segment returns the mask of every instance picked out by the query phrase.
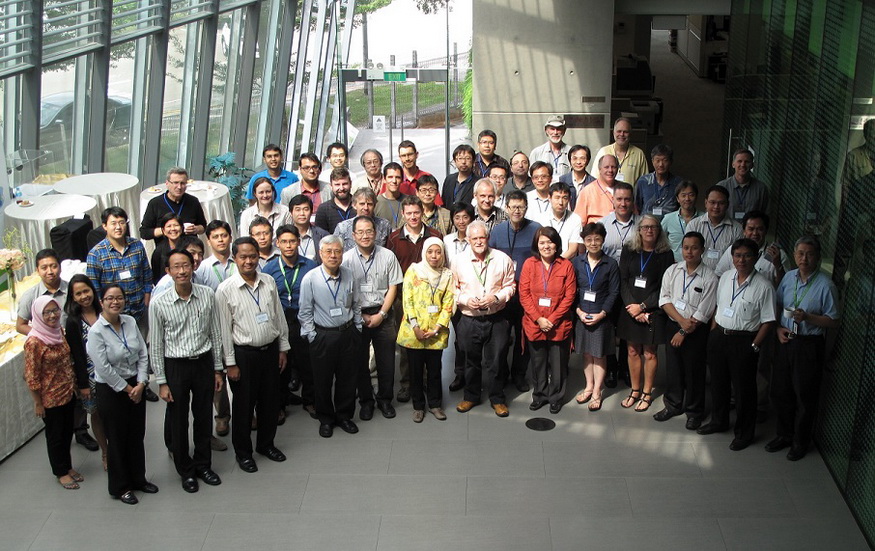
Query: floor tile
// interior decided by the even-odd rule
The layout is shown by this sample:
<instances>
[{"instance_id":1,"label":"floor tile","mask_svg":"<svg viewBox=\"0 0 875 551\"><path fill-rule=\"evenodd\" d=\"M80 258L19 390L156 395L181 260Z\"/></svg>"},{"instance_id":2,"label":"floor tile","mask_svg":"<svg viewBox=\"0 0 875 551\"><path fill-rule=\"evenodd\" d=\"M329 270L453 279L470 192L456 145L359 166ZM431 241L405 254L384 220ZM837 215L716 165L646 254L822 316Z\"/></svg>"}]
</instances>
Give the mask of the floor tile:
<instances>
[{"instance_id":1,"label":"floor tile","mask_svg":"<svg viewBox=\"0 0 875 551\"><path fill-rule=\"evenodd\" d=\"M538 516L504 517L485 522L480 517L426 516L419 515L403 516L386 516L382 517L378 547L378 551L429 551L437 549L500 549L504 551L529 551L535 549L549 549L551 545L549 523L547 518Z\"/></svg>"},{"instance_id":2,"label":"floor tile","mask_svg":"<svg viewBox=\"0 0 875 551\"><path fill-rule=\"evenodd\" d=\"M471 441L451 442L429 441L395 441L392 445L392 454L390 464L390 474L415 474L424 472L435 475L500 476L514 477L519 476L535 477L544 475L544 457L541 442L516 442Z\"/></svg>"},{"instance_id":3,"label":"floor tile","mask_svg":"<svg viewBox=\"0 0 875 551\"><path fill-rule=\"evenodd\" d=\"M298 551L345 551L376 550L380 517L375 515L348 515L338 514L320 515L257 513L221 513L216 515L204 542L204 549L212 551L237 551L251 547L255 542L258 551L287 551L291 549Z\"/></svg>"},{"instance_id":4,"label":"floor tile","mask_svg":"<svg viewBox=\"0 0 875 551\"><path fill-rule=\"evenodd\" d=\"M701 476L693 448L690 444L675 442L626 444L609 441L584 441L580 442L544 442L544 451L547 476L594 476L623 477L654 476L696 478Z\"/></svg>"},{"instance_id":5,"label":"floor tile","mask_svg":"<svg viewBox=\"0 0 875 551\"><path fill-rule=\"evenodd\" d=\"M595 515L611 517L626 517L632 514L626 482L623 478L591 478L569 477L526 478L522 477L506 479L499 477L472 477L468 479L467 510L469 515L505 516L523 516L535 512L539 515Z\"/></svg>"},{"instance_id":6,"label":"floor tile","mask_svg":"<svg viewBox=\"0 0 875 551\"><path fill-rule=\"evenodd\" d=\"M728 550L747 551L753 549L766 549L770 551L821 551L827 549L846 551L865 551L869 548L858 527L852 520L820 519L728 519L720 518L719 523Z\"/></svg>"},{"instance_id":7,"label":"floor tile","mask_svg":"<svg viewBox=\"0 0 875 551\"><path fill-rule=\"evenodd\" d=\"M657 519L637 518L632 521L625 519L582 517L551 517L550 526L552 541L552 549L570 551L595 549L614 550L638 549L684 551L715 551L725 549L722 534L717 522L712 519Z\"/></svg>"},{"instance_id":8,"label":"floor tile","mask_svg":"<svg viewBox=\"0 0 875 551\"><path fill-rule=\"evenodd\" d=\"M464 477L422 475L310 475L300 512L308 514L341 513L384 514L404 515L413 512L419 515L462 514L465 509L465 493L466 481Z\"/></svg>"}]
</instances>

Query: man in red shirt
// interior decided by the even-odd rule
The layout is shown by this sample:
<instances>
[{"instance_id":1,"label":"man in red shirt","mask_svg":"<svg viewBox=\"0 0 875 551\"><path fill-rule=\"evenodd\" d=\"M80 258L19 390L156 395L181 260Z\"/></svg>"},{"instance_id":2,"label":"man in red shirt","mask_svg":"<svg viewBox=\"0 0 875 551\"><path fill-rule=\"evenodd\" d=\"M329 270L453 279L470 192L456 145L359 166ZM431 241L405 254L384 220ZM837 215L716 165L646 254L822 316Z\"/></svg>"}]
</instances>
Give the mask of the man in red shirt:
<instances>
[{"instance_id":1,"label":"man in red shirt","mask_svg":"<svg viewBox=\"0 0 875 551\"><path fill-rule=\"evenodd\" d=\"M403 169L403 180L399 191L404 195L416 195L417 185L418 180L423 176L430 174L420 169L417 165L418 157L418 152L414 143L409 140L404 140L399 144L398 151L399 156ZM438 206L443 206L443 202L441 197L437 196L434 203Z\"/></svg>"}]
</instances>

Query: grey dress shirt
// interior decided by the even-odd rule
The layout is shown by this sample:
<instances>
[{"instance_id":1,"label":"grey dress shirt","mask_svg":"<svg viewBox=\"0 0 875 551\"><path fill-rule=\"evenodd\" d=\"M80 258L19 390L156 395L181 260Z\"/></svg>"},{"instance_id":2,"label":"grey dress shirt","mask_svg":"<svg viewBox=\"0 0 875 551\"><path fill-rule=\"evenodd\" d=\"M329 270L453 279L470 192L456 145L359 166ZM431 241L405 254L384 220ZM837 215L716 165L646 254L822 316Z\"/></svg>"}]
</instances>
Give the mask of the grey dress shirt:
<instances>
[{"instance_id":1,"label":"grey dress shirt","mask_svg":"<svg viewBox=\"0 0 875 551\"><path fill-rule=\"evenodd\" d=\"M148 382L148 354L146 344L137 326L136 319L123 313L120 317L121 329L118 333L107 320L101 315L90 329L86 346L87 353L94 365L95 379L98 383L105 383L118 392L122 392L127 385L126 379L136 376L138 382Z\"/></svg>"},{"instance_id":2,"label":"grey dress shirt","mask_svg":"<svg viewBox=\"0 0 875 551\"><path fill-rule=\"evenodd\" d=\"M312 342L316 335L316 326L327 327L339 327L352 321L360 332L362 327L361 304L361 295L358 284L350 270L340 265L338 277L330 277L322 265L318 268L307 272L301 282L298 319L301 325L301 335Z\"/></svg>"}]
</instances>

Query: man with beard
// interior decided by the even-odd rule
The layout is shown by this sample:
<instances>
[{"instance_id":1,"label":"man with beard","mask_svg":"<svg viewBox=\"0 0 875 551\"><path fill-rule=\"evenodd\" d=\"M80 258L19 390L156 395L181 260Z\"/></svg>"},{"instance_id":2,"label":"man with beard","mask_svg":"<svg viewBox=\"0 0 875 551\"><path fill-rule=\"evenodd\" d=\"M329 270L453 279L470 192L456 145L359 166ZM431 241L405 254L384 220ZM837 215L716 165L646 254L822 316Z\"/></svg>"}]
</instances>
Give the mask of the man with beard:
<instances>
[{"instance_id":1,"label":"man with beard","mask_svg":"<svg viewBox=\"0 0 875 551\"><path fill-rule=\"evenodd\" d=\"M553 115L546 120L545 127L545 132L549 140L542 145L533 149L529 156L529 161L533 164L538 161L542 161L551 165L553 169L553 175L554 181L558 181L559 177L571 171L571 166L568 155L570 148L563 140L566 130L565 118L561 115Z\"/></svg>"},{"instance_id":2,"label":"man with beard","mask_svg":"<svg viewBox=\"0 0 875 551\"><path fill-rule=\"evenodd\" d=\"M330 177L330 183L333 195L333 200L320 205L316 212L315 226L322 228L329 233L333 233L338 223L354 216L355 212L351 203L351 179L349 171L344 167L337 167L332 170Z\"/></svg>"}]
</instances>

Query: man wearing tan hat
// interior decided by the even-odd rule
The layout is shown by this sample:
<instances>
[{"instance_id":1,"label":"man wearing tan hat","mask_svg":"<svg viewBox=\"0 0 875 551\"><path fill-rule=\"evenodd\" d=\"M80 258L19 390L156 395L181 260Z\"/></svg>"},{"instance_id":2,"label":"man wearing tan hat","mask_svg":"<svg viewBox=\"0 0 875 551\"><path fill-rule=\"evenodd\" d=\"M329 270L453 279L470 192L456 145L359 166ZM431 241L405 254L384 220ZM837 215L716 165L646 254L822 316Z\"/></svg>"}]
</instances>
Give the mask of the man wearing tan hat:
<instances>
[{"instance_id":1,"label":"man wearing tan hat","mask_svg":"<svg viewBox=\"0 0 875 551\"><path fill-rule=\"evenodd\" d=\"M563 142L563 138L566 132L566 125L564 116L560 115L552 115L547 120L545 124L545 133L548 137L548 141L542 145L533 149L529 157L530 164L540 160L553 166L553 182L558 181L559 177L570 172L571 168L568 153L570 146Z\"/></svg>"}]
</instances>

